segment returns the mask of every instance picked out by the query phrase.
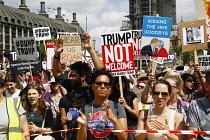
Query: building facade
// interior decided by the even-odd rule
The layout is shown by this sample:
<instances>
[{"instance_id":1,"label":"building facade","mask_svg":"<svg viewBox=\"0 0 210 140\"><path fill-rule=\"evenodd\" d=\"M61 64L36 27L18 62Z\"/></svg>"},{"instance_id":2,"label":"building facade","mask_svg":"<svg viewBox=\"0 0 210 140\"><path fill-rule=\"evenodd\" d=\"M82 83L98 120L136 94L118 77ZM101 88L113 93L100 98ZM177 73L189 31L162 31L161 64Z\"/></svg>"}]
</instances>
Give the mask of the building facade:
<instances>
[{"instance_id":1,"label":"building facade","mask_svg":"<svg viewBox=\"0 0 210 140\"><path fill-rule=\"evenodd\" d=\"M143 20L143 16L155 16L158 14L162 17L169 17L173 18L173 24L176 24L176 0L129 0L129 17L131 22L132 28L133 29L141 29L142 27Z\"/></svg>"},{"instance_id":2,"label":"building facade","mask_svg":"<svg viewBox=\"0 0 210 140\"><path fill-rule=\"evenodd\" d=\"M0 0L0 11L1 9L0 16L0 63L2 63L3 59L3 55L2 51L7 50L14 50L13 42L13 38L22 37L26 37L33 36L33 28L40 27L49 27L50 29L52 38L57 38L57 32L76 32L80 34L84 34L84 30L79 26L79 24L76 19L76 13L73 13L73 21L70 23L65 22L61 14L61 7L57 7L57 14L55 18L55 19L50 18L45 10L45 2L40 2L41 6L41 8L38 14L30 12L30 8L29 10L26 5L25 0L21 0L21 4L19 8L15 8L5 5L3 0Z\"/></svg>"}]
</instances>

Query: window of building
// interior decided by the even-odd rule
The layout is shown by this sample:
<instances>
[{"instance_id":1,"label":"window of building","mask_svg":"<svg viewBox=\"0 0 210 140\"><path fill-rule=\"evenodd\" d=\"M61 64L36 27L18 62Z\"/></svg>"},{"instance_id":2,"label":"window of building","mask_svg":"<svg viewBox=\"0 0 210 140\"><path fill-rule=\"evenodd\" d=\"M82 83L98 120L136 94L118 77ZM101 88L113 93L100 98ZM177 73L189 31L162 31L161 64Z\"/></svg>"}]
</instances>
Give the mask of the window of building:
<instances>
[{"instance_id":1,"label":"window of building","mask_svg":"<svg viewBox=\"0 0 210 140\"><path fill-rule=\"evenodd\" d=\"M63 28L61 24L55 23L59 30L63 30Z\"/></svg>"},{"instance_id":2,"label":"window of building","mask_svg":"<svg viewBox=\"0 0 210 140\"><path fill-rule=\"evenodd\" d=\"M46 26L46 24L45 20L39 19L38 20L40 23L41 24L44 26Z\"/></svg>"}]
</instances>

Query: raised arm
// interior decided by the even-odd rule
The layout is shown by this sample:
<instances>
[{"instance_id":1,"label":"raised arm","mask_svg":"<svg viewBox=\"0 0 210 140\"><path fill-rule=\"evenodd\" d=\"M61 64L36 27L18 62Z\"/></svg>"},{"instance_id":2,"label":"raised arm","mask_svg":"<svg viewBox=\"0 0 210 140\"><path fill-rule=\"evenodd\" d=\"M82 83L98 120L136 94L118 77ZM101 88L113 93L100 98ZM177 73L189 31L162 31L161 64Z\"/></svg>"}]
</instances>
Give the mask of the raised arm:
<instances>
[{"instance_id":1,"label":"raised arm","mask_svg":"<svg viewBox=\"0 0 210 140\"><path fill-rule=\"evenodd\" d=\"M86 44L82 44L85 49L87 49L87 50L91 56L92 58L92 59L95 69L99 69L103 68L103 65L102 65L100 60L97 55L94 49L92 44L92 40L89 34L88 33L84 33L84 37L86 42Z\"/></svg>"},{"instance_id":2,"label":"raised arm","mask_svg":"<svg viewBox=\"0 0 210 140\"><path fill-rule=\"evenodd\" d=\"M54 77L56 77L60 75L62 71L61 68L60 59L60 55L63 51L63 40L59 38L56 42L54 50L55 54L54 53L53 64L52 72Z\"/></svg>"}]
</instances>

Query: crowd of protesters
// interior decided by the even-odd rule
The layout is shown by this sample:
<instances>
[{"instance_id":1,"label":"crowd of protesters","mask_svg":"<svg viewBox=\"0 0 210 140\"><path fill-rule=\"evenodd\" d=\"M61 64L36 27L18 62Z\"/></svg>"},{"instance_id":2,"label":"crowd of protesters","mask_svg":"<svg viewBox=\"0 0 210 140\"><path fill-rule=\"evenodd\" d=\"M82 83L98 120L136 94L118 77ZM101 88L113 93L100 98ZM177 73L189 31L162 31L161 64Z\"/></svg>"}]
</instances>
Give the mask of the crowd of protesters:
<instances>
[{"instance_id":1,"label":"crowd of protesters","mask_svg":"<svg viewBox=\"0 0 210 140\"><path fill-rule=\"evenodd\" d=\"M55 46L55 52L52 71L44 70L40 72L33 70L18 74L14 74L8 69L1 74L0 81L0 113L2 118L0 120L0 139L7 140L32 139L36 139L37 135L33 134L76 128L80 128L77 130L61 131L49 134L57 140L83 140L87 139L92 140L96 139L121 140L154 140L174 140L178 139L185 140L205 140L210 139L210 135L206 134L178 134L144 133L130 133L122 131L116 132L109 131L110 129L119 130L179 130L206 131L210 131L210 95L210 70L202 72L197 64L193 65L188 71L178 72L175 67L169 70L163 70L160 72L153 73L148 70L144 70L148 72L136 71L136 75L129 75L118 77L114 77L104 69L92 46L91 37L86 33L83 34L87 44L82 44L84 48L88 50L92 58L95 68L93 71L88 64L84 62L76 62L72 64L65 70L61 70L60 55L63 50L63 41L58 39ZM78 119L68 120L67 114L70 109L77 109L79 113ZM100 119L106 120L105 127L99 126Z\"/></svg>"}]
</instances>

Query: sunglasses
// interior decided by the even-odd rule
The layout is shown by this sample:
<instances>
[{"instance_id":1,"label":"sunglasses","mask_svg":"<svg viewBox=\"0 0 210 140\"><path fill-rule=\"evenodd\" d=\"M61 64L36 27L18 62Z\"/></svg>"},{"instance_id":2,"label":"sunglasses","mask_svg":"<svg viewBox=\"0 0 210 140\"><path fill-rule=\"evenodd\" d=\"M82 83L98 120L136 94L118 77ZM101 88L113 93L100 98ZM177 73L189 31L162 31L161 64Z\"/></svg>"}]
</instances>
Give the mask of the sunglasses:
<instances>
[{"instance_id":1,"label":"sunglasses","mask_svg":"<svg viewBox=\"0 0 210 140\"><path fill-rule=\"evenodd\" d=\"M194 82L194 80L192 79L186 79L187 82Z\"/></svg>"},{"instance_id":2,"label":"sunglasses","mask_svg":"<svg viewBox=\"0 0 210 140\"><path fill-rule=\"evenodd\" d=\"M170 94L167 92L163 92L153 91L153 95L160 95L161 93L162 96L166 96Z\"/></svg>"},{"instance_id":3,"label":"sunglasses","mask_svg":"<svg viewBox=\"0 0 210 140\"><path fill-rule=\"evenodd\" d=\"M178 87L179 86L171 86L173 90L174 89Z\"/></svg>"},{"instance_id":4,"label":"sunglasses","mask_svg":"<svg viewBox=\"0 0 210 140\"><path fill-rule=\"evenodd\" d=\"M93 82L98 86L102 86L103 83L104 85L105 86L111 86L111 83L105 82Z\"/></svg>"},{"instance_id":5,"label":"sunglasses","mask_svg":"<svg viewBox=\"0 0 210 140\"><path fill-rule=\"evenodd\" d=\"M143 89L145 86L136 85L138 86L136 87Z\"/></svg>"}]
</instances>

